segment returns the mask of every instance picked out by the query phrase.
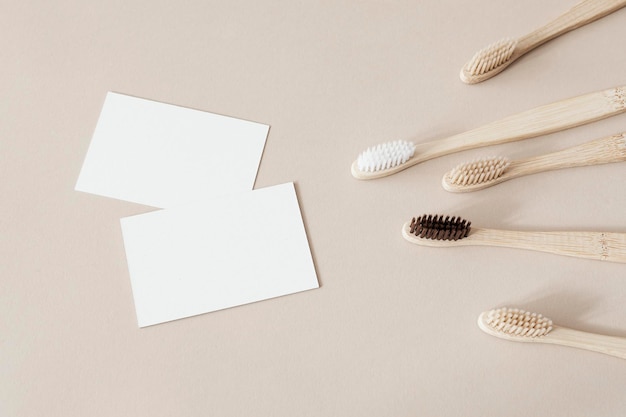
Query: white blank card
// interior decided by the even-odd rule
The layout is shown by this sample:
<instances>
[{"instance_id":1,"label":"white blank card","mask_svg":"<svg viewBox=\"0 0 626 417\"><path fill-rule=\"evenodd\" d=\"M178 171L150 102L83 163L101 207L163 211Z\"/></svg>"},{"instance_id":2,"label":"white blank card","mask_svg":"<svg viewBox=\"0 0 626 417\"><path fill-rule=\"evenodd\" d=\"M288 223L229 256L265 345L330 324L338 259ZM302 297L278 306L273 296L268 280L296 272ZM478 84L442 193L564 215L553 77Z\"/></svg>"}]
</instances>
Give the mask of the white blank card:
<instances>
[{"instance_id":1,"label":"white blank card","mask_svg":"<svg viewBox=\"0 0 626 417\"><path fill-rule=\"evenodd\" d=\"M318 283L293 183L288 183L258 190L221 197L199 204L177 207L121 219L122 229L139 327L142 327L302 291L317 288Z\"/></svg>"},{"instance_id":2,"label":"white blank card","mask_svg":"<svg viewBox=\"0 0 626 417\"><path fill-rule=\"evenodd\" d=\"M257 123L120 94L108 92L76 186L76 190L161 208L166 208L190 202L209 196L252 190L268 132L269 126Z\"/></svg>"}]
</instances>

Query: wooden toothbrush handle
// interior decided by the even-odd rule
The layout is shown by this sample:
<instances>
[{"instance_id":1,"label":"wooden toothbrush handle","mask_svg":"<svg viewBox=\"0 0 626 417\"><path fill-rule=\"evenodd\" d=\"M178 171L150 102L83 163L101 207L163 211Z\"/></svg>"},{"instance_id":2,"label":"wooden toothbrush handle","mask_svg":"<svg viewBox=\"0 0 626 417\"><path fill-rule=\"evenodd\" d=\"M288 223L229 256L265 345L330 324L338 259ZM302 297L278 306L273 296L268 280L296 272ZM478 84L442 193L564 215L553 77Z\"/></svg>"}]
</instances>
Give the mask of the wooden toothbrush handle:
<instances>
[{"instance_id":1,"label":"wooden toothbrush handle","mask_svg":"<svg viewBox=\"0 0 626 417\"><path fill-rule=\"evenodd\" d=\"M549 343L573 347L601 353L621 358L626 360L626 338L616 337L591 333L576 330L557 326L555 326L545 338L544 342Z\"/></svg>"},{"instance_id":2,"label":"wooden toothbrush handle","mask_svg":"<svg viewBox=\"0 0 626 417\"><path fill-rule=\"evenodd\" d=\"M583 0L561 15L547 24L540 28L519 39L517 46L522 54L546 42L567 32L580 27L612 13L626 5L626 0Z\"/></svg>"},{"instance_id":3,"label":"wooden toothbrush handle","mask_svg":"<svg viewBox=\"0 0 626 417\"><path fill-rule=\"evenodd\" d=\"M403 168L413 165L420 162L455 152L486 146L510 142L547 134L603 119L626 111L626 85L567 99L542 106L516 114L469 131L439 140L416 145L415 155Z\"/></svg>"},{"instance_id":4,"label":"wooden toothbrush handle","mask_svg":"<svg viewBox=\"0 0 626 417\"><path fill-rule=\"evenodd\" d=\"M517 161L515 163L515 172L519 175L527 175L539 172L558 169L582 166L595 165L626 161L626 133L621 133L612 136L592 141L560 151L548 154Z\"/></svg>"},{"instance_id":5,"label":"wooden toothbrush handle","mask_svg":"<svg viewBox=\"0 0 626 417\"><path fill-rule=\"evenodd\" d=\"M626 233L594 232L536 232L500 230L473 228L467 237L453 243L460 245L478 245L507 247L533 250L568 256L613 262L626 263Z\"/></svg>"}]
</instances>

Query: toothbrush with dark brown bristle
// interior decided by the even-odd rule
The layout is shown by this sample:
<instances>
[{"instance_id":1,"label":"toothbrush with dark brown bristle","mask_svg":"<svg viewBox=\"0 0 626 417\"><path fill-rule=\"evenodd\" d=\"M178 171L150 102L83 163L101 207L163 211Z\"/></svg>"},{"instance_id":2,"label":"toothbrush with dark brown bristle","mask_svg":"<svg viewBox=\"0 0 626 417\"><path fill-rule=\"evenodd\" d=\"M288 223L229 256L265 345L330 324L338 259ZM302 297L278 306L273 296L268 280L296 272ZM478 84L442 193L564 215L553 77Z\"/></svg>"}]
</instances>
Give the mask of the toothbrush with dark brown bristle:
<instances>
[{"instance_id":1,"label":"toothbrush with dark brown bristle","mask_svg":"<svg viewBox=\"0 0 626 417\"><path fill-rule=\"evenodd\" d=\"M473 57L462 69L460 75L461 80L468 84L475 84L493 77L501 72L520 57L541 45L563 34L592 22L626 6L626 0L583 0L562 15L540 28L518 39L505 38L488 46L476 53Z\"/></svg>"},{"instance_id":2,"label":"toothbrush with dark brown bristle","mask_svg":"<svg viewBox=\"0 0 626 417\"><path fill-rule=\"evenodd\" d=\"M471 227L471 223L461 217L437 215L422 215L403 225L402 234L406 240L417 245L439 247L468 246L472 245L483 246L495 246L524 249L545 252L561 255L598 260L613 262L626 263L626 233L570 231L516 231L489 229Z\"/></svg>"}]
</instances>

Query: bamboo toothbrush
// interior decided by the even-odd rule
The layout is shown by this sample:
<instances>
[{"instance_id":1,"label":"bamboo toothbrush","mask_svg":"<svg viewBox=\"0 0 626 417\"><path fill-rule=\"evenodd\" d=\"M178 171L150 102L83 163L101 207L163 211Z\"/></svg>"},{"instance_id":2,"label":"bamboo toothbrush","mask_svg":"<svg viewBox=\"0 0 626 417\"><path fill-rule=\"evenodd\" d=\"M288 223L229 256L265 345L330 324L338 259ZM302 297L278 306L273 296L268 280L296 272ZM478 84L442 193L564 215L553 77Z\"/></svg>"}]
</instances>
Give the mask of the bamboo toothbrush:
<instances>
[{"instance_id":1,"label":"bamboo toothbrush","mask_svg":"<svg viewBox=\"0 0 626 417\"><path fill-rule=\"evenodd\" d=\"M539 314L511 308L500 308L481 313L478 319L478 325L481 330L490 335L507 340L519 342L528 342L554 344L573 347L601 353L621 358L626 360L626 338L616 337L585 332L554 325L551 320Z\"/></svg>"},{"instance_id":2,"label":"bamboo toothbrush","mask_svg":"<svg viewBox=\"0 0 626 417\"><path fill-rule=\"evenodd\" d=\"M461 80L468 84L475 84L491 78L504 70L513 62L523 55L543 44L563 34L592 22L626 6L626 0L583 0L562 15L540 28L518 39L505 38L488 46L476 53L473 57L462 69L460 73Z\"/></svg>"},{"instance_id":3,"label":"bamboo toothbrush","mask_svg":"<svg viewBox=\"0 0 626 417\"><path fill-rule=\"evenodd\" d=\"M460 193L481 190L501 183L511 179L546 171L574 167L595 165L626 161L626 133L621 133L605 138L596 140L557 152L516 161L511 161L507 158L502 156L485 158L461 164L445 174L442 179L442 185L447 191Z\"/></svg>"},{"instance_id":4,"label":"bamboo toothbrush","mask_svg":"<svg viewBox=\"0 0 626 417\"><path fill-rule=\"evenodd\" d=\"M419 163L438 157L465 150L519 140L547 134L606 118L626 111L626 86L621 86L559 101L516 114L475 129L446 138L419 144L406 141L388 142L368 149L360 154L351 167L352 175L358 179L372 179L384 177L396 173Z\"/></svg>"},{"instance_id":5,"label":"bamboo toothbrush","mask_svg":"<svg viewBox=\"0 0 626 417\"><path fill-rule=\"evenodd\" d=\"M408 241L418 245L440 247L465 246L469 245L506 247L532 250L568 256L622 263L626 263L626 233L563 231L515 231L475 228L471 228L471 223L459 217L455 217L435 215L425 215L412 219L411 223L405 223L402 229L403 237Z\"/></svg>"}]
</instances>

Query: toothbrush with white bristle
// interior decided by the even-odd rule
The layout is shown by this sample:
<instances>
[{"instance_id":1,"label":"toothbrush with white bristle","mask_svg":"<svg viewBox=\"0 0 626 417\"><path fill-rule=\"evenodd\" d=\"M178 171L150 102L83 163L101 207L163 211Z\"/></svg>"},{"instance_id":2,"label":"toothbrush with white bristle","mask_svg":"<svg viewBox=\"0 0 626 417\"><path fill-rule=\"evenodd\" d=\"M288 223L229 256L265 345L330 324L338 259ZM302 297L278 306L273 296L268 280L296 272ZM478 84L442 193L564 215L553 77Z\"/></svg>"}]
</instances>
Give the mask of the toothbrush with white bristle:
<instances>
[{"instance_id":1,"label":"toothbrush with white bristle","mask_svg":"<svg viewBox=\"0 0 626 417\"><path fill-rule=\"evenodd\" d=\"M520 309L506 308L499 308L481 313L478 319L478 327L487 334L510 341L553 344L567 346L601 353L624 359L626 359L626 338L603 335L585 332L554 325L552 321L540 314L528 312Z\"/></svg>"},{"instance_id":2,"label":"toothbrush with white bristle","mask_svg":"<svg viewBox=\"0 0 626 417\"><path fill-rule=\"evenodd\" d=\"M473 57L462 69L460 75L461 80L468 84L475 84L493 77L501 72L520 57L541 45L565 33L594 21L618 10L626 5L626 0L583 0L562 15L540 28L518 39L505 38L490 45L476 53Z\"/></svg>"},{"instance_id":3,"label":"toothbrush with white bristle","mask_svg":"<svg viewBox=\"0 0 626 417\"><path fill-rule=\"evenodd\" d=\"M559 101L522 112L460 134L430 142L417 144L407 141L393 141L374 146L361 153L351 167L352 175L358 179L374 179L391 175L422 162L445 155L470 149L515 141L540 136L599 120L622 113L626 111L626 86L621 86Z\"/></svg>"},{"instance_id":4,"label":"toothbrush with white bristle","mask_svg":"<svg viewBox=\"0 0 626 417\"><path fill-rule=\"evenodd\" d=\"M427 214L413 218L402 226L402 234L405 240L416 245L434 247L489 246L523 249L581 258L611 262L626 263L626 233L573 231L517 231L492 229L472 227L470 222L460 217Z\"/></svg>"},{"instance_id":5,"label":"toothbrush with white bristle","mask_svg":"<svg viewBox=\"0 0 626 417\"><path fill-rule=\"evenodd\" d=\"M470 162L460 164L442 177L442 187L451 192L468 192L481 190L501 183L505 181L523 176L552 170L620 162L626 161L626 133L622 133L592 141L557 152L516 161L512 161L503 156L484 158Z\"/></svg>"}]
</instances>

